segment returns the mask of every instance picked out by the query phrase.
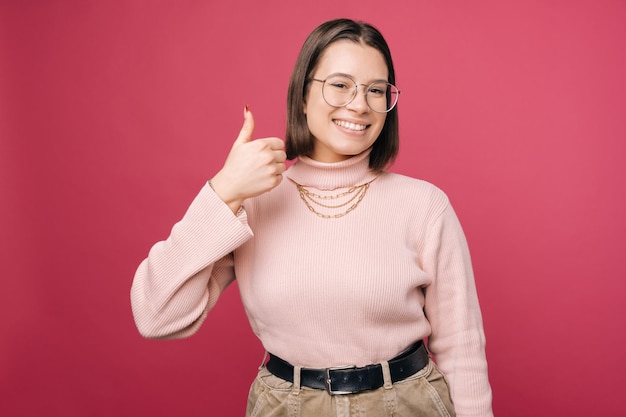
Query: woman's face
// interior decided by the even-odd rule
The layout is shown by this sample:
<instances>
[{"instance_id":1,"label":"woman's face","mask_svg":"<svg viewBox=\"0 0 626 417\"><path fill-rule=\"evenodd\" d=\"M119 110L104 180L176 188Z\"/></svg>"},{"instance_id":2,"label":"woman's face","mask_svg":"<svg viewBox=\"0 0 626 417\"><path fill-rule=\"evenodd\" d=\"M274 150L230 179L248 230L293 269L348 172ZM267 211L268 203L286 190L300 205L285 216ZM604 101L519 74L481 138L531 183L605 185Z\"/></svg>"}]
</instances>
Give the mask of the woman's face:
<instances>
[{"instance_id":1,"label":"woman's face","mask_svg":"<svg viewBox=\"0 0 626 417\"><path fill-rule=\"evenodd\" d=\"M370 109L365 98L365 86L373 82L388 79L388 70L382 54L372 47L347 40L340 40L329 45L323 53L311 78L325 80L330 75L339 73L349 75L358 85L358 95L345 107L334 107L326 103L322 95L323 84L319 82L311 82L304 106L308 127L314 138L314 149L311 158L323 162L339 162L361 153L371 147L378 137L385 123L386 113L377 113Z\"/></svg>"}]
</instances>

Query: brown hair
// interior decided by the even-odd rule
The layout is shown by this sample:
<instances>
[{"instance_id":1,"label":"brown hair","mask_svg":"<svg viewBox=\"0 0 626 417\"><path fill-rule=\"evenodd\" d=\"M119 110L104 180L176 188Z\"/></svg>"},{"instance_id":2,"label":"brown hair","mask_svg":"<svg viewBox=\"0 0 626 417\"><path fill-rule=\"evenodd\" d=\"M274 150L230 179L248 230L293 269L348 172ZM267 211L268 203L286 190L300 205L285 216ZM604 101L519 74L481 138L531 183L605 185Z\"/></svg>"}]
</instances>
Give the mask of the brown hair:
<instances>
[{"instance_id":1,"label":"brown hair","mask_svg":"<svg viewBox=\"0 0 626 417\"><path fill-rule=\"evenodd\" d=\"M383 56L387 66L389 83L395 84L395 73L390 51L388 45L380 32L370 24L348 19L338 19L323 23L311 32L305 41L299 54L289 84L287 102L286 152L289 160L301 155L309 155L313 152L314 143L303 109L310 77L317 65L321 55L330 44L339 40L348 40L370 46L379 51ZM370 156L369 167L375 171L380 171L392 163L397 155L399 146L398 116L397 105L387 114L383 128L378 138L374 143Z\"/></svg>"}]
</instances>

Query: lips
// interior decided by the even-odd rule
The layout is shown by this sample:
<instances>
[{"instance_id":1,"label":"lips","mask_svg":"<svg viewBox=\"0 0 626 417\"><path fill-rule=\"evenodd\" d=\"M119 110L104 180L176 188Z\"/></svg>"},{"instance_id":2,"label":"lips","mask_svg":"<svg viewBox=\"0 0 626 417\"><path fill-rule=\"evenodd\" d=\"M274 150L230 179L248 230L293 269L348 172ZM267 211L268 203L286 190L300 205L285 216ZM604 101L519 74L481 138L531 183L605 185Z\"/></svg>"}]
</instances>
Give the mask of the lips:
<instances>
[{"instance_id":1,"label":"lips","mask_svg":"<svg viewBox=\"0 0 626 417\"><path fill-rule=\"evenodd\" d=\"M339 126L349 130L356 131L361 131L365 130L368 126L369 125L356 123L340 120L333 120L334 123Z\"/></svg>"}]
</instances>

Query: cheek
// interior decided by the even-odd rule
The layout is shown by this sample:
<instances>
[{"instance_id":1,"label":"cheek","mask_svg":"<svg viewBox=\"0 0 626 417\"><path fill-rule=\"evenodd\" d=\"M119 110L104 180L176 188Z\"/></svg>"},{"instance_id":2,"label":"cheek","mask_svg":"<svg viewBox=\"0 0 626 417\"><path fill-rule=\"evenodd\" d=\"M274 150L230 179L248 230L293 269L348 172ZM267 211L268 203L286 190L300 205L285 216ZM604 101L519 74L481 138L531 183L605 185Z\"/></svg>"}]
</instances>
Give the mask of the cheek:
<instances>
[{"instance_id":1,"label":"cheek","mask_svg":"<svg viewBox=\"0 0 626 417\"><path fill-rule=\"evenodd\" d=\"M312 135L317 137L321 132L320 131L320 121L314 112L310 113L308 113L306 117L307 122L307 126Z\"/></svg>"},{"instance_id":2,"label":"cheek","mask_svg":"<svg viewBox=\"0 0 626 417\"><path fill-rule=\"evenodd\" d=\"M323 111L317 103L312 103L310 102L304 106L304 112L306 116L307 123L309 130L313 131L321 128L325 123L328 117L328 113Z\"/></svg>"},{"instance_id":3,"label":"cheek","mask_svg":"<svg viewBox=\"0 0 626 417\"><path fill-rule=\"evenodd\" d=\"M376 137L378 137L382 131L385 124L386 119L386 115L383 117L377 122L376 127L377 130Z\"/></svg>"}]
</instances>

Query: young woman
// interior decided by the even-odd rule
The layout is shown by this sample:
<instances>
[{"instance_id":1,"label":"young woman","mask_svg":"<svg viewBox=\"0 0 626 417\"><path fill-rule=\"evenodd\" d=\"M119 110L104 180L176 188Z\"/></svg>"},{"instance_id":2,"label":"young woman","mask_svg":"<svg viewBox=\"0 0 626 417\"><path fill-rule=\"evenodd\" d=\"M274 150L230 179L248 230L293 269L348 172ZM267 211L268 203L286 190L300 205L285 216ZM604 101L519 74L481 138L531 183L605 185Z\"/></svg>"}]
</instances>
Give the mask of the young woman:
<instances>
[{"instance_id":1,"label":"young woman","mask_svg":"<svg viewBox=\"0 0 626 417\"><path fill-rule=\"evenodd\" d=\"M156 244L136 272L131 292L133 312L140 334L152 338L183 338L196 332L224 289L236 278L251 326L271 357L251 386L247 416L492 416L482 322L467 245L460 224L445 194L432 184L385 171L398 153L398 91L390 51L381 33L369 24L343 19L323 23L308 36L299 55L289 86L286 140L267 138L252 140L254 119L246 106L243 127L222 169L203 187L167 240ZM286 172L285 159L298 159Z\"/></svg>"}]
</instances>

